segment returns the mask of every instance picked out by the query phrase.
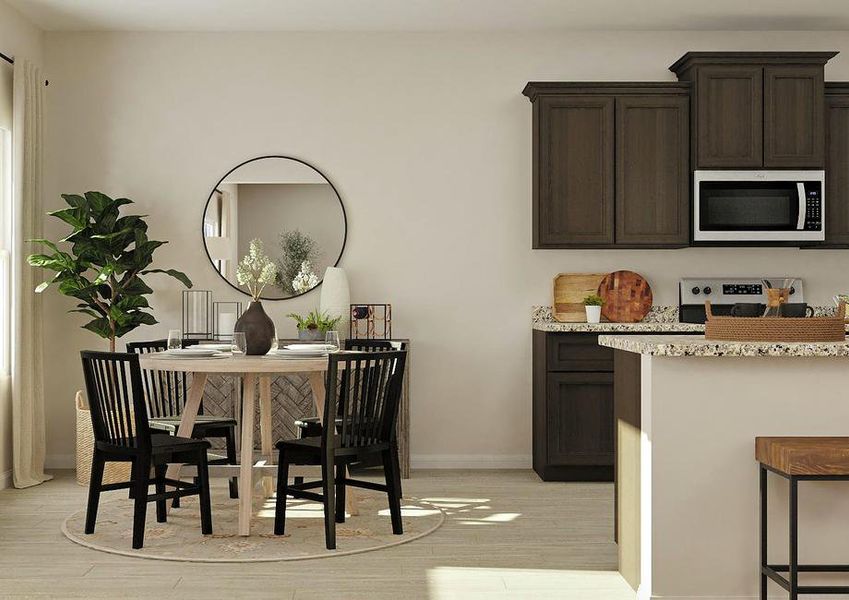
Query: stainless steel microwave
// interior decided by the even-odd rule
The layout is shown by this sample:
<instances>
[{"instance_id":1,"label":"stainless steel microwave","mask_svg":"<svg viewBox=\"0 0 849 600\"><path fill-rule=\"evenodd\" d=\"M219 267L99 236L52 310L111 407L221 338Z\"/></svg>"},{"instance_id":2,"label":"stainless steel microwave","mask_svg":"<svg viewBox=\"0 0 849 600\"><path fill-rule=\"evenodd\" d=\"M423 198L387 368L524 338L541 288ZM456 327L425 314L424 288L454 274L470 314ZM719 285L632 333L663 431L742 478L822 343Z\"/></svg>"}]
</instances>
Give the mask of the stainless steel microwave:
<instances>
[{"instance_id":1,"label":"stainless steel microwave","mask_svg":"<svg viewBox=\"0 0 849 600\"><path fill-rule=\"evenodd\" d=\"M825 172L820 170L798 171L761 170L728 171L714 170L696 170L694 174L694 241L739 242L808 242L825 240Z\"/></svg>"}]
</instances>

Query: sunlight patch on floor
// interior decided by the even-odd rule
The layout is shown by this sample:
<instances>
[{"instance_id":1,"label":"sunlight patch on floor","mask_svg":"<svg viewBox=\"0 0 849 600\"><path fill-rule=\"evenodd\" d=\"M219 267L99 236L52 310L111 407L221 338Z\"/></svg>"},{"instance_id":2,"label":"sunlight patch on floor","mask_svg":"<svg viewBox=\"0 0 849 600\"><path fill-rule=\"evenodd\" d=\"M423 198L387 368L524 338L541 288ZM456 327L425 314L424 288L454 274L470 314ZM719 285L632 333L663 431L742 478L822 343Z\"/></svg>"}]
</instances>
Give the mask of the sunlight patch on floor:
<instances>
[{"instance_id":1,"label":"sunlight patch on floor","mask_svg":"<svg viewBox=\"0 0 849 600\"><path fill-rule=\"evenodd\" d=\"M482 568L473 567L438 567L427 570L428 600L474 600L486 598L491 600L538 598L569 600L635 600L636 595L617 571L596 571L541 569Z\"/></svg>"}]
</instances>

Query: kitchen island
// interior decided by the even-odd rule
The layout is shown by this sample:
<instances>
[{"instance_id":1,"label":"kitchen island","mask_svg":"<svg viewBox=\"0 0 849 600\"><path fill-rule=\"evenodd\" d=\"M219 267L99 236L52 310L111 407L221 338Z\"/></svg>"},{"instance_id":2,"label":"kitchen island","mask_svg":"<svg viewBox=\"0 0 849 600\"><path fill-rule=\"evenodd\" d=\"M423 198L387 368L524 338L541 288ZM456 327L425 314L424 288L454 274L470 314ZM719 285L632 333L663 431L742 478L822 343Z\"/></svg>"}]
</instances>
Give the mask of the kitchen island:
<instances>
[{"instance_id":1,"label":"kitchen island","mask_svg":"<svg viewBox=\"0 0 849 600\"><path fill-rule=\"evenodd\" d=\"M638 598L756 598L758 593L758 468L753 456L755 436L846 435L849 430L849 343L763 343L706 341L703 336L645 336L599 335L598 344L614 349L614 396L616 427L617 534L621 574L638 592ZM804 482L800 488L800 559L801 563L849 563L849 549L844 526L849 516L849 484ZM770 476L770 563L787 563L787 485L785 480ZM772 594L782 590L770 583Z\"/></svg>"}]
</instances>

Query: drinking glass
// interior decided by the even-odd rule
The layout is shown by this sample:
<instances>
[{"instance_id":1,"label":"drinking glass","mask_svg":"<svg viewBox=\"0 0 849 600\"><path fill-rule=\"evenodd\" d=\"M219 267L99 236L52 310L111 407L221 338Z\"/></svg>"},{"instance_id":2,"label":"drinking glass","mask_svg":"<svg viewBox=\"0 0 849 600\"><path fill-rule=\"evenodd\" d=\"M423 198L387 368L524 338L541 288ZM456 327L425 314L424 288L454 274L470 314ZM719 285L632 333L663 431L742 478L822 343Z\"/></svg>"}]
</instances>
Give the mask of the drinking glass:
<instances>
[{"instance_id":1,"label":"drinking glass","mask_svg":"<svg viewBox=\"0 0 849 600\"><path fill-rule=\"evenodd\" d=\"M234 357L241 357L246 355L247 344L245 334L244 332L234 332L233 337L231 349Z\"/></svg>"},{"instance_id":2,"label":"drinking glass","mask_svg":"<svg viewBox=\"0 0 849 600\"><path fill-rule=\"evenodd\" d=\"M167 346L168 350L176 350L182 348L182 337L180 329L173 329L169 330Z\"/></svg>"},{"instance_id":3,"label":"drinking glass","mask_svg":"<svg viewBox=\"0 0 849 600\"><path fill-rule=\"evenodd\" d=\"M333 330L326 332L325 341L326 346L327 344L329 352L337 352L340 348L340 344L339 335L338 331Z\"/></svg>"}]
</instances>

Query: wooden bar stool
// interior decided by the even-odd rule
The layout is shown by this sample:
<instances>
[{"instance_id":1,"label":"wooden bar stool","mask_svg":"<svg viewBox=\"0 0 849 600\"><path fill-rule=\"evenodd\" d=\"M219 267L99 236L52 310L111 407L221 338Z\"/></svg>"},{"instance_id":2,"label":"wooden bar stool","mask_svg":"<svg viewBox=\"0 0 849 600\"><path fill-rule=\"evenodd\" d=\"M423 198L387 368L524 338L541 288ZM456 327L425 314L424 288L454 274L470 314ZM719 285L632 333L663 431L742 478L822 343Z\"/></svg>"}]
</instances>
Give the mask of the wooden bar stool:
<instances>
[{"instance_id":1,"label":"wooden bar stool","mask_svg":"<svg viewBox=\"0 0 849 600\"><path fill-rule=\"evenodd\" d=\"M807 572L829 573L838 572L849 572L849 564L799 565L798 560L798 481L849 481L849 437L756 437L755 457L760 464L760 600L767 600L767 577L789 592L791 600L796 600L800 594L849 594L849 586L799 586L798 573ZM789 480L789 564L767 564L767 474L769 470ZM787 572L788 578L779 574Z\"/></svg>"}]
</instances>

